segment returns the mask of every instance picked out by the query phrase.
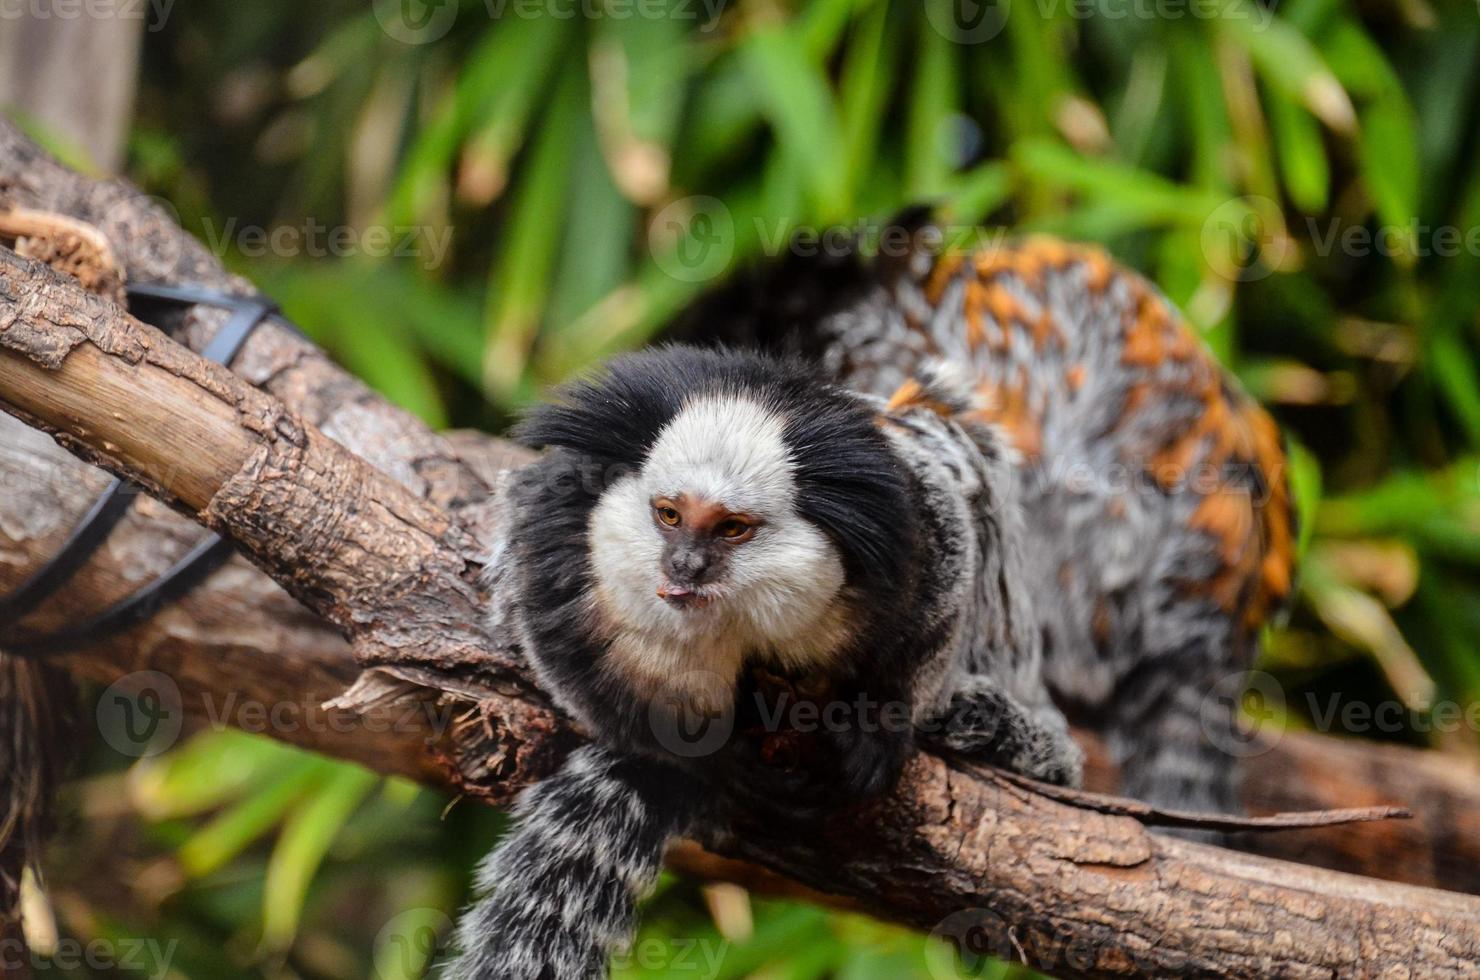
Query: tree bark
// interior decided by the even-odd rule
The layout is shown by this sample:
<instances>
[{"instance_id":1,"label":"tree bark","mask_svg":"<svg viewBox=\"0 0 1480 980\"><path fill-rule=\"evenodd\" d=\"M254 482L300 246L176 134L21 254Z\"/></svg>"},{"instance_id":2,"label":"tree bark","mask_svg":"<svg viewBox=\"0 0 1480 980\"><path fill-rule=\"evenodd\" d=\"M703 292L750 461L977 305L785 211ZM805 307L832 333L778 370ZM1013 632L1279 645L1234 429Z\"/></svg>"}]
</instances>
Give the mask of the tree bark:
<instances>
[{"instance_id":1,"label":"tree bark","mask_svg":"<svg viewBox=\"0 0 1480 980\"><path fill-rule=\"evenodd\" d=\"M412 424L406 438L428 449L443 481L424 481L425 494L377 470L311 424L306 416L337 417L322 390L293 390L296 400L274 397L201 360L49 268L0 248L0 401L83 457L139 481L175 508L235 538L254 563L350 638L356 660L351 666L345 645L308 643L317 682L329 687L355 677L355 690L339 704L395 711L386 693L410 694L423 707L464 709L441 727L433 710L415 712L426 725L406 735L372 732L368 715L357 732L314 734L321 749L366 739L408 742L405 751L344 754L496 801L541 776L578 736L552 711L516 656L483 636L477 613L479 495L439 501L433 487L487 487L492 474ZM1150 975L1175 970L1220 975L1376 972L1395 968L1457 976L1480 963L1480 899L1388 884L1152 836L1137 821L1055 802L999 776L965 773L921 755L889 798L808 829L745 824L714 847L882 917L985 941L991 949L1063 976ZM195 663L180 688L188 706L197 694L220 698L245 680ZM253 344L257 357L288 356L284 368L318 356L304 343L274 329ZM291 673L271 679L246 675L267 693L302 700ZM105 643L115 656L149 662L139 636ZM281 658L291 644L256 636L253 644ZM160 615L180 629L192 611L184 604ZM177 640L174 656L190 661L190 643ZM130 243L113 239L126 263ZM186 600L205 604L215 588Z\"/></svg>"}]
</instances>

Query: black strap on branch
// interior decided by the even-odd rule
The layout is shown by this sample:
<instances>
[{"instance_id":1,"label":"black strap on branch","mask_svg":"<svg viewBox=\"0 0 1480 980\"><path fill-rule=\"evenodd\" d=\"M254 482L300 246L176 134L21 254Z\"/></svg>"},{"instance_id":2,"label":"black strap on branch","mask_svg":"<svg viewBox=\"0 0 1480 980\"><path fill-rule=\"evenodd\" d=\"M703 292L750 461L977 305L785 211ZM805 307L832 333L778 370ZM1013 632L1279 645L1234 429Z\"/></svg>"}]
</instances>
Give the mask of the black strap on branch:
<instances>
[{"instance_id":1,"label":"black strap on branch","mask_svg":"<svg viewBox=\"0 0 1480 980\"><path fill-rule=\"evenodd\" d=\"M115 605L77 625L45 637L12 641L0 636L0 651L22 657L41 657L64 652L146 620L193 589L230 558L234 546L215 534L209 534L157 579ZM12 624L31 612L68 581L86 564L131 506L137 489L116 478L86 513L55 556L7 596L0 597L0 625ZM230 310L233 314L206 345L201 355L228 368L256 327L271 316L280 318L277 304L261 296L236 296L199 286L140 283L127 286L129 298L184 306L205 305Z\"/></svg>"}]
</instances>

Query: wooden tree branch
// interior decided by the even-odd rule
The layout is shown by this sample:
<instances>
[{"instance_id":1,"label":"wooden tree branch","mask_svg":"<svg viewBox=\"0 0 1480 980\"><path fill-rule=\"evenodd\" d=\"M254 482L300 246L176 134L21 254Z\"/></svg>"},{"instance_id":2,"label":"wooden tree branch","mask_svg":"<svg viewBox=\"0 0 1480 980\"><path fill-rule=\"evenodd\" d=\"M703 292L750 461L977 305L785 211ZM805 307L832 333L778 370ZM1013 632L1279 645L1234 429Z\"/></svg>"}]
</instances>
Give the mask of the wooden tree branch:
<instances>
[{"instance_id":1,"label":"wooden tree branch","mask_svg":"<svg viewBox=\"0 0 1480 980\"><path fill-rule=\"evenodd\" d=\"M477 613L475 540L449 516L331 441L276 400L186 350L45 266L0 248L0 397L10 410L86 459L143 483L153 494L237 540L251 558L302 602L349 635L362 666L388 666L478 697L483 721L514 748L513 784L547 766L558 721L529 683L521 664L482 635ZM873 913L923 927L954 929L964 909L971 926L1042 968L1065 976L1163 972L1175 965L1223 975L1369 968L1392 962L1457 973L1480 959L1480 899L1382 884L1152 836L1134 819L1064 805L1000 777L977 778L922 755L890 798L807 833L748 823L721 847L819 890L846 896ZM1060 957L1058 937L1085 951L1079 959ZM484 697L480 689L500 683L519 693ZM1256 925L1230 931L1233 920Z\"/></svg>"},{"instance_id":2,"label":"wooden tree branch","mask_svg":"<svg viewBox=\"0 0 1480 980\"><path fill-rule=\"evenodd\" d=\"M286 409L280 402L183 348L39 263L0 248L0 387L12 412L53 435L80 457L135 479L153 495L239 542L245 553L304 604L348 635L362 665L392 664L403 674L418 673L452 686L458 676L478 676L468 691L481 696L490 684L506 678L527 683L524 665L489 641L483 631L475 584L477 543L459 524Z\"/></svg>"}]
</instances>

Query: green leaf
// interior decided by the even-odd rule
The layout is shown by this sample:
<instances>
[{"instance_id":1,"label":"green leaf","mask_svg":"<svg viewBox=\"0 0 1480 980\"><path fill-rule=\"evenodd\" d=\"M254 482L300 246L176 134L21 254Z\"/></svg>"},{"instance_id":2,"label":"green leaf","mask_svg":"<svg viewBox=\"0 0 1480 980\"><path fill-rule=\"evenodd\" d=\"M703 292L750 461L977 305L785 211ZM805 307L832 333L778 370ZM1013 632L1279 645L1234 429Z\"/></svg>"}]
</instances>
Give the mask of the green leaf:
<instances>
[{"instance_id":1,"label":"green leaf","mask_svg":"<svg viewBox=\"0 0 1480 980\"><path fill-rule=\"evenodd\" d=\"M185 872L194 877L201 877L217 870L236 857L253 842L273 829L285 814L331 767L330 763L311 757L299 757L282 766L272 781L214 818L179 848L178 857Z\"/></svg>"},{"instance_id":2,"label":"green leaf","mask_svg":"<svg viewBox=\"0 0 1480 980\"><path fill-rule=\"evenodd\" d=\"M1466 431L1471 447L1480 447L1480 378L1475 369L1474 357L1465 347L1462 340L1448 330L1434 333L1430 340L1429 364L1448 400Z\"/></svg>"},{"instance_id":3,"label":"green leaf","mask_svg":"<svg viewBox=\"0 0 1480 980\"><path fill-rule=\"evenodd\" d=\"M951 158L951 141L954 135L950 129L960 98L956 62L958 47L937 30L921 30L918 36L918 63L913 76L905 148L905 191L912 199L931 200L946 191L955 163Z\"/></svg>"},{"instance_id":4,"label":"green leaf","mask_svg":"<svg viewBox=\"0 0 1480 980\"><path fill-rule=\"evenodd\" d=\"M413 142L385 210L393 222L429 221L434 203L445 200L449 168L466 146L465 168L476 168L476 181L491 196L497 196L507 181L508 166L523 142L530 115L559 59L557 54L569 31L565 21L553 17L509 18L484 35L465 63L466 67L449 99L440 106L435 117Z\"/></svg>"},{"instance_id":5,"label":"green leaf","mask_svg":"<svg viewBox=\"0 0 1480 980\"><path fill-rule=\"evenodd\" d=\"M745 144L762 126L764 119L751 82L751 75L741 51L730 55L719 57L697 83L684 137L685 150L674 158L675 182L691 183L727 164L743 150Z\"/></svg>"},{"instance_id":6,"label":"green leaf","mask_svg":"<svg viewBox=\"0 0 1480 980\"><path fill-rule=\"evenodd\" d=\"M233 730L202 732L174 750L151 759L141 760L130 773L131 796L141 811L156 820L205 812L258 790L300 756L298 751L277 742Z\"/></svg>"},{"instance_id":7,"label":"green leaf","mask_svg":"<svg viewBox=\"0 0 1480 980\"><path fill-rule=\"evenodd\" d=\"M950 219L960 223L976 223L1009 200L1014 188L1014 175L1011 167L1003 162L995 161L982 164L956 177L951 190L943 203L942 210Z\"/></svg>"},{"instance_id":8,"label":"green leaf","mask_svg":"<svg viewBox=\"0 0 1480 980\"><path fill-rule=\"evenodd\" d=\"M1193 184L1223 190L1233 188L1233 177L1226 148L1232 141L1232 129L1220 80L1208 45L1189 32L1177 31L1172 33L1170 46L1173 89L1178 93L1190 126L1191 149L1193 156Z\"/></svg>"},{"instance_id":9,"label":"green leaf","mask_svg":"<svg viewBox=\"0 0 1480 980\"><path fill-rule=\"evenodd\" d=\"M297 932L308 888L324 857L350 817L381 777L355 765L340 764L334 766L315 791L296 807L287 821L268 862L263 895L263 946L269 950L282 951L290 947Z\"/></svg>"},{"instance_id":10,"label":"green leaf","mask_svg":"<svg viewBox=\"0 0 1480 980\"><path fill-rule=\"evenodd\" d=\"M1393 241L1403 243L1392 257L1401 264L1410 265L1416 260L1414 235L1417 222L1419 181L1417 122L1411 106L1400 92L1395 91L1362 108L1360 142L1363 176L1375 203L1379 218L1394 232Z\"/></svg>"},{"instance_id":11,"label":"green leaf","mask_svg":"<svg viewBox=\"0 0 1480 980\"><path fill-rule=\"evenodd\" d=\"M483 365L485 391L496 400L508 400L522 377L544 313L568 201L567 192L571 169L572 144L567 135L584 109L582 79L574 74L562 77L554 102L532 149L532 154L517 190L505 241L492 272L487 319L488 338Z\"/></svg>"},{"instance_id":12,"label":"green leaf","mask_svg":"<svg viewBox=\"0 0 1480 980\"><path fill-rule=\"evenodd\" d=\"M1458 577L1447 575L1441 570L1436 569L1426 572L1420 580L1416 596L1421 615L1431 627L1446 623L1447 628L1431 628L1439 650L1446 685L1457 697L1471 702L1480 697L1480 659L1474 655L1473 638L1480 629L1480 618L1475 615L1477 600L1472 587Z\"/></svg>"},{"instance_id":13,"label":"green leaf","mask_svg":"<svg viewBox=\"0 0 1480 980\"><path fill-rule=\"evenodd\" d=\"M826 60L836 47L846 28L859 14L875 9L887 7L887 0L812 0L801 11L795 31L799 33L809 58L817 64Z\"/></svg>"},{"instance_id":14,"label":"green leaf","mask_svg":"<svg viewBox=\"0 0 1480 980\"><path fill-rule=\"evenodd\" d=\"M1298 101L1333 130L1346 133L1354 127L1354 113L1350 97L1315 46L1294 26L1275 17L1273 11L1248 0L1226 0L1217 23L1225 35L1243 47L1263 78L1287 96Z\"/></svg>"},{"instance_id":15,"label":"green leaf","mask_svg":"<svg viewBox=\"0 0 1480 980\"><path fill-rule=\"evenodd\" d=\"M1366 98L1379 98L1388 92L1401 88L1401 82L1377 43L1354 20L1345 19L1333 24L1320 40L1320 51L1341 85L1355 97Z\"/></svg>"},{"instance_id":16,"label":"green leaf","mask_svg":"<svg viewBox=\"0 0 1480 980\"><path fill-rule=\"evenodd\" d=\"M1094 199L1111 201L1121 214L1133 215L1144 227L1177 223L1201 226L1211 212L1225 202L1222 195L1186 188L1148 171L1112 161L1083 157L1059 144L1045 140L1025 139L1014 145L1013 161L1022 179L1084 194Z\"/></svg>"},{"instance_id":17,"label":"green leaf","mask_svg":"<svg viewBox=\"0 0 1480 980\"><path fill-rule=\"evenodd\" d=\"M1043 136L1053 131L1055 119L1062 98L1073 91L1069 60L1064 55L1061 25L1053 17L1044 17L1033 4L1019 4L1009 7L1004 37L1010 46L1013 58L1009 77L1019 132L1026 135ZM955 0L927 0L948 7Z\"/></svg>"},{"instance_id":18,"label":"green leaf","mask_svg":"<svg viewBox=\"0 0 1480 980\"><path fill-rule=\"evenodd\" d=\"M785 963L790 959L786 951L807 948L816 943L831 939L826 912L804 905L768 903L764 908L758 908L758 920L755 931L748 941L733 948L726 956L714 980L740 980L771 964Z\"/></svg>"},{"instance_id":19,"label":"green leaf","mask_svg":"<svg viewBox=\"0 0 1480 980\"><path fill-rule=\"evenodd\" d=\"M570 212L581 219L567 224L558 265L554 275L546 336L552 339L622 283L629 271L628 248L637 225L637 209L619 191L599 152L595 132L587 123L568 136L576 145L568 192Z\"/></svg>"},{"instance_id":20,"label":"green leaf","mask_svg":"<svg viewBox=\"0 0 1480 980\"><path fill-rule=\"evenodd\" d=\"M631 201L643 206L663 201L670 192L673 147L690 90L689 81L702 61L683 43L686 29L702 9L683 0L660 0L656 9L634 16L598 17L588 57L592 94L592 115L600 136L598 157L604 158L616 186Z\"/></svg>"},{"instance_id":21,"label":"green leaf","mask_svg":"<svg viewBox=\"0 0 1480 980\"><path fill-rule=\"evenodd\" d=\"M1314 534L1323 491L1323 480L1319 460L1298 440L1287 435L1287 453L1289 464L1289 481L1299 523L1298 558L1304 558Z\"/></svg>"},{"instance_id":22,"label":"green leaf","mask_svg":"<svg viewBox=\"0 0 1480 980\"><path fill-rule=\"evenodd\" d=\"M407 909L391 919L387 929L381 931L374 954L374 967L372 976L380 980L420 980L433 974L432 968L440 947L448 939L443 933L447 926L448 917L440 908L420 906Z\"/></svg>"},{"instance_id":23,"label":"green leaf","mask_svg":"<svg viewBox=\"0 0 1480 980\"><path fill-rule=\"evenodd\" d=\"M749 37L742 46L752 84L760 99L762 110L774 129L780 146L796 160L799 176L808 189L815 208L824 222L842 220L847 216L848 194L847 173L840 164L845 158L842 128L824 73L810 61L798 37L771 27Z\"/></svg>"},{"instance_id":24,"label":"green leaf","mask_svg":"<svg viewBox=\"0 0 1480 980\"><path fill-rule=\"evenodd\" d=\"M1119 158L1129 163L1144 164L1158 123L1170 115L1170 59L1168 47L1158 38L1156 42L1139 45L1135 50L1127 70L1125 88L1109 101L1109 126L1112 143Z\"/></svg>"},{"instance_id":25,"label":"green leaf","mask_svg":"<svg viewBox=\"0 0 1480 980\"><path fill-rule=\"evenodd\" d=\"M1230 285L1213 271L1204 250L1203 228L1181 227L1169 231L1162 240L1158 249L1157 280L1173 303L1186 314L1189 323L1225 367L1237 368L1237 325L1233 316L1229 293Z\"/></svg>"},{"instance_id":26,"label":"green leaf","mask_svg":"<svg viewBox=\"0 0 1480 980\"><path fill-rule=\"evenodd\" d=\"M386 276L406 276L405 272L388 271L385 265L356 261L319 265L293 264L278 269L271 280L270 291L277 296L284 309L352 372L393 402L416 415L437 429L447 425L447 413L437 382L406 325L410 318L398 309L400 293L386 290Z\"/></svg>"},{"instance_id":27,"label":"green leaf","mask_svg":"<svg viewBox=\"0 0 1480 980\"><path fill-rule=\"evenodd\" d=\"M1308 214L1318 214L1325 209L1329 194L1330 174L1325 148L1316 121L1292 100L1280 93L1272 93L1268 99L1267 106L1285 189L1296 206Z\"/></svg>"},{"instance_id":28,"label":"green leaf","mask_svg":"<svg viewBox=\"0 0 1480 980\"><path fill-rule=\"evenodd\" d=\"M398 317L427 356L475 388L481 383L481 357L483 346L481 311L477 298L464 292L440 287L408 274L378 276L376 294L386 315Z\"/></svg>"},{"instance_id":29,"label":"green leaf","mask_svg":"<svg viewBox=\"0 0 1480 980\"><path fill-rule=\"evenodd\" d=\"M896 72L896 47L884 43L889 11L888 3L875 3L861 19L846 54L840 86L840 112L846 149L846 170L851 198L855 200L875 164L884 112Z\"/></svg>"},{"instance_id":30,"label":"green leaf","mask_svg":"<svg viewBox=\"0 0 1480 980\"><path fill-rule=\"evenodd\" d=\"M399 324L385 316L385 311L367 303L362 306L354 323L345 325L344 330L353 332L353 341L336 345L336 355L348 369L393 403L417 416L433 429L446 428L447 414L436 382L424 359L409 337L399 329Z\"/></svg>"}]
</instances>

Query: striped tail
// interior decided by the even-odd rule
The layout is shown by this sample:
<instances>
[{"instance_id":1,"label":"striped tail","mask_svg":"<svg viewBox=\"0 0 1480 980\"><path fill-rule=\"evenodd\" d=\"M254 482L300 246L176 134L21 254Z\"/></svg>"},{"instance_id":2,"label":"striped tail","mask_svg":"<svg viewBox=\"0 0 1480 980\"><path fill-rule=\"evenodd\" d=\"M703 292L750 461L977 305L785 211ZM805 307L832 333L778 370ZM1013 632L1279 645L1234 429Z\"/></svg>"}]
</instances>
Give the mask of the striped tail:
<instances>
[{"instance_id":1,"label":"striped tail","mask_svg":"<svg viewBox=\"0 0 1480 980\"><path fill-rule=\"evenodd\" d=\"M606 977L610 957L629 942L635 930L638 901L652 888L660 869L666 843L690 828L704 796L693 777L659 761L620 755L590 744L574 752L558 772L523 793L515 808L515 830L481 863L475 884L482 897L461 916L456 935L456 955L445 975L452 980L583 980Z\"/></svg>"}]
</instances>

